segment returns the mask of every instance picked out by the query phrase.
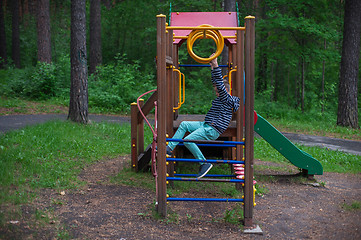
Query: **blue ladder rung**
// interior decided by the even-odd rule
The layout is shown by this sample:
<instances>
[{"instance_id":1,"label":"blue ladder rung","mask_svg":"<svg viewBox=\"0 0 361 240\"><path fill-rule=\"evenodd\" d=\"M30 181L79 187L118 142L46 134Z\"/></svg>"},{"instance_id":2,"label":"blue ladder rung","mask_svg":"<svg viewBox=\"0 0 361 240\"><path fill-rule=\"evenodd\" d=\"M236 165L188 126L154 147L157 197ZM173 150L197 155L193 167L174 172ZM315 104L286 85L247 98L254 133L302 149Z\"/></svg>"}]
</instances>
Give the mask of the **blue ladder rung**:
<instances>
[{"instance_id":1,"label":"blue ladder rung","mask_svg":"<svg viewBox=\"0 0 361 240\"><path fill-rule=\"evenodd\" d=\"M194 162L211 163L215 163L232 164L243 164L245 163L244 161L228 160L224 160L210 159L202 160L198 159L194 159L176 158L166 158L166 161L186 162Z\"/></svg>"},{"instance_id":2,"label":"blue ladder rung","mask_svg":"<svg viewBox=\"0 0 361 240\"><path fill-rule=\"evenodd\" d=\"M203 177L236 177L236 175L232 175L220 174L208 174ZM175 177L195 177L198 175L196 174L174 174Z\"/></svg>"},{"instance_id":3,"label":"blue ladder rung","mask_svg":"<svg viewBox=\"0 0 361 240\"><path fill-rule=\"evenodd\" d=\"M204 147L237 147L237 145L235 144L197 144L196 142L197 146ZM181 146L184 146L184 143L180 143L177 145Z\"/></svg>"},{"instance_id":4,"label":"blue ladder rung","mask_svg":"<svg viewBox=\"0 0 361 240\"><path fill-rule=\"evenodd\" d=\"M200 201L217 202L242 202L245 200L243 199L237 199L219 198L173 198L169 197L168 199L167 197L167 201Z\"/></svg>"},{"instance_id":5,"label":"blue ladder rung","mask_svg":"<svg viewBox=\"0 0 361 240\"><path fill-rule=\"evenodd\" d=\"M166 180L173 181L196 181L213 182L222 182L239 183L244 183L244 179L224 179L206 178L207 177L199 178L191 178L173 177L166 177Z\"/></svg>"},{"instance_id":6,"label":"blue ladder rung","mask_svg":"<svg viewBox=\"0 0 361 240\"><path fill-rule=\"evenodd\" d=\"M182 139L166 138L166 141L169 142L177 142L182 143L187 142L199 144L217 144L224 145L222 144L240 145L245 145L245 142L233 141L229 141L211 140L198 140Z\"/></svg>"}]
</instances>

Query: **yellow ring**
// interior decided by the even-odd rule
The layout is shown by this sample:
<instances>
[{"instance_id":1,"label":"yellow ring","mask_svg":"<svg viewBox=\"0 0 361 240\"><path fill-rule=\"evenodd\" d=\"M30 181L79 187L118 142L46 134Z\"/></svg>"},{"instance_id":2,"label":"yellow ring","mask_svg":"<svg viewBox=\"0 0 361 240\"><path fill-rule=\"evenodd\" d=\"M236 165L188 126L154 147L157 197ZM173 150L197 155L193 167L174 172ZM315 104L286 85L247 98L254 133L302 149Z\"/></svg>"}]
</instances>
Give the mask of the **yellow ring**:
<instances>
[{"instance_id":1,"label":"yellow ring","mask_svg":"<svg viewBox=\"0 0 361 240\"><path fill-rule=\"evenodd\" d=\"M187 44L187 49L190 56L196 61L203 64L208 63L219 56L222 53L224 45L224 39L221 33L217 30L203 30L199 29L197 30L192 30L190 34L188 35ZM212 39L216 42L217 49L214 56L207 58L203 58L196 55L193 51L193 45L195 41L200 38L203 38ZM197 27L213 27L213 26L205 24L206 25L201 25Z\"/></svg>"}]
</instances>

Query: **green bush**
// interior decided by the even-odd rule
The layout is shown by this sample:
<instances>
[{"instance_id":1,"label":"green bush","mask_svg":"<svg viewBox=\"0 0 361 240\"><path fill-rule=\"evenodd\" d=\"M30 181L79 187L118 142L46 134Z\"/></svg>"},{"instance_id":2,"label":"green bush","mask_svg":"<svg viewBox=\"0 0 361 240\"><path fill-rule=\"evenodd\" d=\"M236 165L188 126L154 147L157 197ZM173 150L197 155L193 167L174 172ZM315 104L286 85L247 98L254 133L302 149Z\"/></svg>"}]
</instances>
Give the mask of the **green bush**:
<instances>
[{"instance_id":1,"label":"green bush","mask_svg":"<svg viewBox=\"0 0 361 240\"><path fill-rule=\"evenodd\" d=\"M69 94L70 80L70 60L68 56L63 56L56 64L52 63L46 63L38 62L35 67L32 66L22 69L11 68L1 71L2 80L0 83L0 93L2 96L13 97L19 97L34 100L44 100L55 97L65 96Z\"/></svg>"},{"instance_id":2,"label":"green bush","mask_svg":"<svg viewBox=\"0 0 361 240\"><path fill-rule=\"evenodd\" d=\"M151 73L145 73L140 71L140 66L138 62L134 62L133 64L126 63L125 56L117 55L115 63L108 64L97 68L97 72L89 78L89 106L118 112L129 112L129 105L137 99L139 95L147 91L155 88L155 76Z\"/></svg>"},{"instance_id":3,"label":"green bush","mask_svg":"<svg viewBox=\"0 0 361 240\"><path fill-rule=\"evenodd\" d=\"M25 96L27 96L31 99L44 100L50 97L54 97L56 92L55 85L56 78L55 73L55 65L50 63L39 62L36 67L34 72L30 75L27 82L24 87L24 92Z\"/></svg>"}]
</instances>

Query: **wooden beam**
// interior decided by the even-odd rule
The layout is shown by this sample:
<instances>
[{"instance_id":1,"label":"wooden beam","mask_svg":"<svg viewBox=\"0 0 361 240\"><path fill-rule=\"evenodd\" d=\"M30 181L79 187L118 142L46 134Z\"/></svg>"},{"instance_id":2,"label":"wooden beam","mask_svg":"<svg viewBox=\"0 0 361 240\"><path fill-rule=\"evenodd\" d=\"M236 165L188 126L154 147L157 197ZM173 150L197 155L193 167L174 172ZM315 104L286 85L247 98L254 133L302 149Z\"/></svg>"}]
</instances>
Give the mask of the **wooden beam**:
<instances>
[{"instance_id":1,"label":"wooden beam","mask_svg":"<svg viewBox=\"0 0 361 240\"><path fill-rule=\"evenodd\" d=\"M245 228L253 228L253 209L254 205L253 190L253 175L254 171L253 167L254 149L254 113L253 115L254 107L254 62L255 40L255 18L252 16L245 17L246 33L245 46L246 44L245 53L246 70L245 72L246 76L245 93L246 95L245 108L245 173L244 217Z\"/></svg>"},{"instance_id":2,"label":"wooden beam","mask_svg":"<svg viewBox=\"0 0 361 240\"><path fill-rule=\"evenodd\" d=\"M131 167L133 170L138 171L137 143L138 143L137 139L138 135L138 128L137 130L138 122L137 113L138 109L137 107L137 103L132 103L131 106Z\"/></svg>"},{"instance_id":3,"label":"wooden beam","mask_svg":"<svg viewBox=\"0 0 361 240\"><path fill-rule=\"evenodd\" d=\"M167 105L166 100L167 85L166 76L166 15L157 15L157 78L158 100L157 102L158 106L158 125L157 148L158 146L157 161L158 179L157 183L158 187L157 200L157 211L161 216L166 217L167 213L166 192L166 109Z\"/></svg>"}]
</instances>

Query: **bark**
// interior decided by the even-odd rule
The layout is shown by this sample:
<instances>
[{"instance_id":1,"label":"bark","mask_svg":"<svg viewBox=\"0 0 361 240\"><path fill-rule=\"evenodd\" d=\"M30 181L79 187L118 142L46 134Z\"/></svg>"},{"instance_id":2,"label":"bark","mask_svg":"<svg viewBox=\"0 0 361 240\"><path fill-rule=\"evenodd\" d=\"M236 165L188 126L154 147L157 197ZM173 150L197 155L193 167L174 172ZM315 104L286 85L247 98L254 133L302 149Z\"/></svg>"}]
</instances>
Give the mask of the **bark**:
<instances>
[{"instance_id":1,"label":"bark","mask_svg":"<svg viewBox=\"0 0 361 240\"><path fill-rule=\"evenodd\" d=\"M6 44L5 23L4 20L4 14L3 9L4 11L3 4L4 0L0 0L0 68L4 68L7 63Z\"/></svg>"},{"instance_id":2,"label":"bark","mask_svg":"<svg viewBox=\"0 0 361 240\"><path fill-rule=\"evenodd\" d=\"M37 39L38 53L38 61L50 63L51 61L51 42L50 21L50 13L49 0L38 0L37 3L37 33L38 41Z\"/></svg>"},{"instance_id":3,"label":"bark","mask_svg":"<svg viewBox=\"0 0 361 240\"><path fill-rule=\"evenodd\" d=\"M303 114L304 112L304 105L305 89L305 62L304 57L302 57L301 70L301 110Z\"/></svg>"},{"instance_id":4,"label":"bark","mask_svg":"<svg viewBox=\"0 0 361 240\"><path fill-rule=\"evenodd\" d=\"M361 0L346 0L345 3L344 26L342 53L341 60L340 77L338 99L338 104L337 125L344 126L348 126L354 128L359 128L358 121L358 112L357 99L358 85L357 87L359 64L360 41L361 25Z\"/></svg>"},{"instance_id":5,"label":"bark","mask_svg":"<svg viewBox=\"0 0 361 240\"><path fill-rule=\"evenodd\" d=\"M87 66L86 33L86 0L72 0L71 3L71 78L70 99L68 119L77 122L85 124L88 123L88 79Z\"/></svg>"},{"instance_id":6,"label":"bark","mask_svg":"<svg viewBox=\"0 0 361 240\"><path fill-rule=\"evenodd\" d=\"M89 62L90 67L89 68L90 74L95 73L96 69L96 67L102 63L102 58L101 37L101 1L99 0L91 0L90 5L90 58Z\"/></svg>"},{"instance_id":7,"label":"bark","mask_svg":"<svg viewBox=\"0 0 361 240\"><path fill-rule=\"evenodd\" d=\"M324 111L324 107L325 95L325 86L324 88L325 84L325 58L322 63L322 82L321 86L322 98L322 105L321 103L322 109L321 108L323 114ZM324 41L324 50L326 50L326 38Z\"/></svg>"},{"instance_id":8,"label":"bark","mask_svg":"<svg viewBox=\"0 0 361 240\"><path fill-rule=\"evenodd\" d=\"M21 67L20 60L20 39L19 20L19 0L13 0L12 3L12 59L14 63L15 67L19 68Z\"/></svg>"}]
</instances>

